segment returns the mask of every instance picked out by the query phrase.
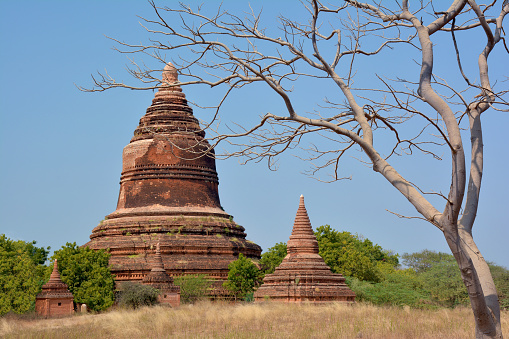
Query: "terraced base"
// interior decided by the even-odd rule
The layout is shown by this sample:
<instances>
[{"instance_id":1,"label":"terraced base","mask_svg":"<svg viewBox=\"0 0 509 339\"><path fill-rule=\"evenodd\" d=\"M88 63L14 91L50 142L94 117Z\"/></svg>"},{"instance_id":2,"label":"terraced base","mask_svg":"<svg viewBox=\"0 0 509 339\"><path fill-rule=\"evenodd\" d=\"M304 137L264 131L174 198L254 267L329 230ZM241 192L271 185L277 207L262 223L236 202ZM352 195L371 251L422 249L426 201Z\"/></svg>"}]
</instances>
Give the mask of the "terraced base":
<instances>
[{"instance_id":1,"label":"terraced base","mask_svg":"<svg viewBox=\"0 0 509 339\"><path fill-rule=\"evenodd\" d=\"M269 274L265 276L263 285L255 292L255 301L262 301L267 300L287 302L311 302L315 303L336 302L354 303L355 299L355 293L346 285L344 277L340 274L332 273L330 269L318 254L294 254L286 258L273 274Z\"/></svg>"},{"instance_id":2,"label":"terraced base","mask_svg":"<svg viewBox=\"0 0 509 339\"><path fill-rule=\"evenodd\" d=\"M159 241L163 264L166 271L172 277L181 275L200 274L206 274L214 284L214 290L210 292L212 296L222 296L226 294L221 285L227 279L229 262L237 259L240 253L250 258L256 259L260 258L261 248L257 245L245 239L245 229L231 220L229 215L220 210L215 213L208 211L186 212L179 208L179 214L171 214L170 210L164 216L154 211L149 216L146 212L126 211L119 210L111 214L94 229L91 236L91 241L84 245L94 249L108 249L111 254L110 263L117 282L128 281L141 281L150 271L156 245Z\"/></svg>"},{"instance_id":3,"label":"terraced base","mask_svg":"<svg viewBox=\"0 0 509 339\"><path fill-rule=\"evenodd\" d=\"M263 284L254 294L255 301L259 302L269 299L274 301L291 302L311 302L315 303L336 302L354 303L356 294L346 285L344 277L340 274L333 273L319 254L318 243L314 234L304 202L305 197L301 196L291 235L287 245L287 255L273 273L265 276Z\"/></svg>"}]
</instances>

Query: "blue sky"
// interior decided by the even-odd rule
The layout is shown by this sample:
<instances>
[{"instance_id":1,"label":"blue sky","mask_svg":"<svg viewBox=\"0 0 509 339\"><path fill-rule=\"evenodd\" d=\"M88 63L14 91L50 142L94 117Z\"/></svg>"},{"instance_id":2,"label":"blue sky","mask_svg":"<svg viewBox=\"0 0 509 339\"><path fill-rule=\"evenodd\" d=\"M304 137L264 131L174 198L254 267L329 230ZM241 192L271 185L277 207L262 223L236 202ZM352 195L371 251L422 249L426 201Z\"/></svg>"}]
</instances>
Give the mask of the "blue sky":
<instances>
[{"instance_id":1,"label":"blue sky","mask_svg":"<svg viewBox=\"0 0 509 339\"><path fill-rule=\"evenodd\" d=\"M113 90L101 93L82 93L74 85L91 86L90 74L106 69L120 80L130 80L124 69L127 58L111 49L115 44L104 35L132 42L146 41L146 33L140 25L138 15L153 17L150 5L143 1L4 1L0 2L0 157L0 232L13 239L36 240L40 246L51 246L54 250L68 242L86 243L94 226L116 208L123 150L153 97L152 91ZM440 230L422 221L399 219L385 209L408 215L416 215L410 204L379 175L350 156L341 164L341 173L353 179L329 184L321 183L302 174L307 167L294 153L282 156L278 171L269 171L265 163L240 165L237 158L217 162L222 206L245 228L249 238L266 249L277 242L288 241L300 194L304 194L313 227L329 223L333 228L360 234L385 248L401 254L426 249L449 252ZM509 181L507 177L508 158L507 143L503 137L509 123L507 114L491 111L484 119L485 169L481 200L474 232L478 246L487 260L509 267L509 252L506 245L509 235L507 217ZM449 161L430 162L428 157L397 158L394 165L408 179L430 190L448 192ZM251 121L259 115L282 108L280 100L266 89L255 86L228 101L223 121ZM394 56L386 55L378 62L359 69L360 83L371 80L361 74L405 69ZM282 12L302 19L303 12L287 2L263 2L268 18ZM305 85L296 88L297 102L313 109L312 102L321 89ZM214 92L205 87L185 87L184 91L190 101L214 99ZM437 61L437 66L453 78L459 78L457 67L451 60ZM492 72L499 73L508 56L495 53ZM482 35L462 41L474 41L472 48L482 49ZM225 2L231 9L247 8L242 2ZM195 108L195 115L205 120L207 113ZM444 50L450 52L450 46L444 45Z\"/></svg>"}]
</instances>

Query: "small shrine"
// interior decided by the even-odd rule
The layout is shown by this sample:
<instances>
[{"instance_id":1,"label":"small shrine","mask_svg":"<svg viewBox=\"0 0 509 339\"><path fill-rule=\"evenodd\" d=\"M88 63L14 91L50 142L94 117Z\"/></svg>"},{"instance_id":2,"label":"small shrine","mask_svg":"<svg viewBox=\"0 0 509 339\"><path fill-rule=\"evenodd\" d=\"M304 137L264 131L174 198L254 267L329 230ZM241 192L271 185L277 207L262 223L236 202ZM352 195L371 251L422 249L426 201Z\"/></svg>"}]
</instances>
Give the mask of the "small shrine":
<instances>
[{"instance_id":1,"label":"small shrine","mask_svg":"<svg viewBox=\"0 0 509 339\"><path fill-rule=\"evenodd\" d=\"M354 303L356 294L346 285L344 276L333 273L319 254L318 244L311 225L304 202L304 198L301 194L300 201L291 235L287 245L288 254L274 272L265 276L262 286L254 293L255 302L269 300L287 302L309 302L314 303L337 302Z\"/></svg>"},{"instance_id":2,"label":"small shrine","mask_svg":"<svg viewBox=\"0 0 509 339\"><path fill-rule=\"evenodd\" d=\"M173 284L173 278L169 276L164 268L161 256L160 249L160 245L158 242L156 246L156 251L153 260L153 265L151 270L149 274L144 277L142 284L157 288L160 292L158 300L161 304L168 304L173 307L177 307L180 306L180 287Z\"/></svg>"},{"instance_id":3,"label":"small shrine","mask_svg":"<svg viewBox=\"0 0 509 339\"><path fill-rule=\"evenodd\" d=\"M64 316L73 314L74 310L73 295L68 289L68 287L61 279L58 270L57 260L55 259L52 273L48 282L42 286L42 290L36 297L36 303L35 307L38 314L47 317Z\"/></svg>"}]
</instances>

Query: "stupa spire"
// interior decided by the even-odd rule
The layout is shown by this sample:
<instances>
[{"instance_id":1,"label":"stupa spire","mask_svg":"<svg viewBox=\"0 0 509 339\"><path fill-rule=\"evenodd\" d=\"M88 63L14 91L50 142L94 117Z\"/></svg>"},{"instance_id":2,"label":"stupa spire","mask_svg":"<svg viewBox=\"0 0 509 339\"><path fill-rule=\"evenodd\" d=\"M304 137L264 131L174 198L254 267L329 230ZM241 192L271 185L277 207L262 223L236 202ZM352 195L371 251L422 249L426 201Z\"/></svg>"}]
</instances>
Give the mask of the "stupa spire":
<instances>
[{"instance_id":1,"label":"stupa spire","mask_svg":"<svg viewBox=\"0 0 509 339\"><path fill-rule=\"evenodd\" d=\"M304 200L304 196L300 195L299 205L294 222L292 233L288 242L287 247L288 253L309 253L318 254L318 244L312 228L311 224L305 205Z\"/></svg>"},{"instance_id":2,"label":"stupa spire","mask_svg":"<svg viewBox=\"0 0 509 339\"><path fill-rule=\"evenodd\" d=\"M164 269L164 267L161 256L160 248L160 244L159 241L156 245L156 251L155 253L153 265L151 271L154 272L166 272Z\"/></svg>"},{"instance_id":3,"label":"stupa spire","mask_svg":"<svg viewBox=\"0 0 509 339\"><path fill-rule=\"evenodd\" d=\"M49 281L43 286L53 287L51 286L56 286L65 285L61 279L58 269L58 265L57 260L56 258L54 261L54 265Z\"/></svg>"},{"instance_id":4,"label":"stupa spire","mask_svg":"<svg viewBox=\"0 0 509 339\"><path fill-rule=\"evenodd\" d=\"M178 81L178 73L176 69L172 63L168 62L164 68L163 70L162 79L164 83L170 84L174 83Z\"/></svg>"},{"instance_id":5,"label":"stupa spire","mask_svg":"<svg viewBox=\"0 0 509 339\"><path fill-rule=\"evenodd\" d=\"M50 276L50 280L49 281L61 282L60 273L59 275L57 259L55 259L54 262L54 266L52 272Z\"/></svg>"},{"instance_id":6,"label":"stupa spire","mask_svg":"<svg viewBox=\"0 0 509 339\"><path fill-rule=\"evenodd\" d=\"M169 62L164 68L162 74L162 83L155 95L155 97L153 100L153 104L167 102L165 103L179 104L183 104L182 111L187 111L191 108L186 108L187 104L185 99L185 95L182 91L181 87L177 85L173 85L178 82L178 73L175 67Z\"/></svg>"}]
</instances>

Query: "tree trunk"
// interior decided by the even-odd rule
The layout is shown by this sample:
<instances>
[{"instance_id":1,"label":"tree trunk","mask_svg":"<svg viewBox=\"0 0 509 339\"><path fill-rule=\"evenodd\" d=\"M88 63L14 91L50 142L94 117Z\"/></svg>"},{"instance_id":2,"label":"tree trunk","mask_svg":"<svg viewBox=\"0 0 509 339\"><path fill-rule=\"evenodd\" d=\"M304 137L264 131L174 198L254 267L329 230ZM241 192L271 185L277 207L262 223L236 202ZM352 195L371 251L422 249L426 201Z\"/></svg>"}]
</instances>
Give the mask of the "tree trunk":
<instances>
[{"instance_id":1,"label":"tree trunk","mask_svg":"<svg viewBox=\"0 0 509 339\"><path fill-rule=\"evenodd\" d=\"M479 329L478 323L476 317L476 338L503 338L500 319L500 309L498 296L494 282L488 265L476 245L471 234L464 230L460 229L459 234L464 248L471 260L478 278L488 310L495 326L496 334L492 336L485 334Z\"/></svg>"},{"instance_id":2,"label":"tree trunk","mask_svg":"<svg viewBox=\"0 0 509 339\"><path fill-rule=\"evenodd\" d=\"M444 225L444 235L449 246L458 264L461 273L462 279L467 289L476 326L476 338L503 338L501 329L500 318L500 312L497 293L495 287L489 268L474 242L471 234L463 230L459 230L455 225L452 224L448 225Z\"/></svg>"}]
</instances>

